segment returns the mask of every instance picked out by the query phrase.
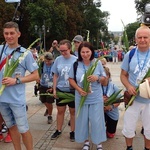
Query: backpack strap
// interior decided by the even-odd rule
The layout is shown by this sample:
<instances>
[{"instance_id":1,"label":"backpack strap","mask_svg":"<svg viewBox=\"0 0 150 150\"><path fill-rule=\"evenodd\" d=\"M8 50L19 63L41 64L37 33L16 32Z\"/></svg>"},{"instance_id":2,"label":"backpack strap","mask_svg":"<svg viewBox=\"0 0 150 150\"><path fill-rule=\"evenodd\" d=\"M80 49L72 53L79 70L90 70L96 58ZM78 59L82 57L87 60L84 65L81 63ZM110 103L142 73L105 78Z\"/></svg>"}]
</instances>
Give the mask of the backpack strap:
<instances>
[{"instance_id":1,"label":"backpack strap","mask_svg":"<svg viewBox=\"0 0 150 150\"><path fill-rule=\"evenodd\" d=\"M0 62L2 57L2 56L6 43L7 42L4 42L1 52L0 57Z\"/></svg>"},{"instance_id":2,"label":"backpack strap","mask_svg":"<svg viewBox=\"0 0 150 150\"><path fill-rule=\"evenodd\" d=\"M129 63L130 63L133 56L136 50L136 48L132 48L134 49L130 50L129 57Z\"/></svg>"},{"instance_id":3,"label":"backpack strap","mask_svg":"<svg viewBox=\"0 0 150 150\"><path fill-rule=\"evenodd\" d=\"M77 82L76 79L76 75L78 63L78 61L75 61L73 65L74 74L74 78L75 82Z\"/></svg>"},{"instance_id":4,"label":"backpack strap","mask_svg":"<svg viewBox=\"0 0 150 150\"><path fill-rule=\"evenodd\" d=\"M44 61L42 61L41 64L41 75L43 73Z\"/></svg>"}]
</instances>

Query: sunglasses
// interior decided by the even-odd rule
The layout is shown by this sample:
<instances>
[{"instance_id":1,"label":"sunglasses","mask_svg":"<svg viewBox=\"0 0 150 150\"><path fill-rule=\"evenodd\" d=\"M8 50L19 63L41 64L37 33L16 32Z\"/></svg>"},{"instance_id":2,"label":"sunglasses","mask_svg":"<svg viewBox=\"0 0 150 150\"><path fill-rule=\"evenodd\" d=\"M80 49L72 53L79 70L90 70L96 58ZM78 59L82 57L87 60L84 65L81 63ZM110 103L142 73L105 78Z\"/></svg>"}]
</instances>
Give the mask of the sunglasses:
<instances>
[{"instance_id":1,"label":"sunglasses","mask_svg":"<svg viewBox=\"0 0 150 150\"><path fill-rule=\"evenodd\" d=\"M79 43L81 42L75 41L73 42L75 43Z\"/></svg>"}]
</instances>

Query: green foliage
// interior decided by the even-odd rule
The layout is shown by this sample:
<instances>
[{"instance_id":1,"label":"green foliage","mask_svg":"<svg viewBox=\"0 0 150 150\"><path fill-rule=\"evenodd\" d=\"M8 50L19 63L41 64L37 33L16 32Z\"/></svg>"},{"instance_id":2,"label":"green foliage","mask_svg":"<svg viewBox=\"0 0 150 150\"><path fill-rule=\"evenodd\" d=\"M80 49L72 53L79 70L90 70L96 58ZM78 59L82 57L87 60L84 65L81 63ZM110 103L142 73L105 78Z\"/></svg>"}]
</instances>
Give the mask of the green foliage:
<instances>
[{"instance_id":1,"label":"green foliage","mask_svg":"<svg viewBox=\"0 0 150 150\"><path fill-rule=\"evenodd\" d=\"M50 47L50 43L55 39L59 41L63 39L67 39L72 40L73 38L76 34L81 34L86 40L87 33L86 29L90 31L90 42L94 43L95 39L99 43L101 36L98 31L101 30L105 33L108 32L107 29L107 18L110 14L107 12L102 12L100 9L101 5L101 1L99 0L96 1L92 0L87 1L85 0L67 0L69 1L63 0L28 0L24 0L26 1L21 1L21 4L18 9L17 13L20 17L20 20L16 22L19 24L22 35L20 38L20 44L26 47L41 35L42 40L43 42L43 36L42 25L45 24L46 29L50 28L49 29L50 32L46 32L46 42L46 47ZM14 13L16 4L9 4L4 2L0 2L0 9L2 13L1 23L4 24L4 23L12 18ZM41 27L41 34L37 32L36 34L35 29L35 25L37 25L40 29ZM9 9L5 8L9 7ZM2 29L2 25L1 27L0 29ZM7 18L8 20L5 19Z\"/></svg>"},{"instance_id":2,"label":"green foliage","mask_svg":"<svg viewBox=\"0 0 150 150\"><path fill-rule=\"evenodd\" d=\"M94 62L93 63L88 69L84 76L83 83L83 90L88 93L89 92L90 82L88 82L87 77L91 75L93 75L94 72L97 66L99 59L98 59ZM78 117L82 108L87 97L87 95L85 96L81 96L80 102L77 112L77 117Z\"/></svg>"},{"instance_id":3,"label":"green foliage","mask_svg":"<svg viewBox=\"0 0 150 150\"><path fill-rule=\"evenodd\" d=\"M124 28L123 35L123 39L125 47L124 51L127 52L129 49L129 45L128 36L126 30L126 28L122 20L121 21L122 23Z\"/></svg>"},{"instance_id":4,"label":"green foliage","mask_svg":"<svg viewBox=\"0 0 150 150\"><path fill-rule=\"evenodd\" d=\"M6 2L3 0L4 1L1 0L0 3L0 34L1 32L0 37L0 42L1 44L4 40L2 33L3 33L3 26L5 22L10 21L11 21L14 13L15 8L13 4L4 3Z\"/></svg>"},{"instance_id":5,"label":"green foliage","mask_svg":"<svg viewBox=\"0 0 150 150\"><path fill-rule=\"evenodd\" d=\"M145 79L150 77L150 69L149 69L139 84L136 88L136 93L140 92L139 91L139 85L144 82ZM129 105L127 105L125 110L127 110L129 106L131 106L136 97L136 95L133 95L130 100L128 104Z\"/></svg>"},{"instance_id":6,"label":"green foliage","mask_svg":"<svg viewBox=\"0 0 150 150\"><path fill-rule=\"evenodd\" d=\"M139 26L139 22L133 22L135 23L131 23L126 26L126 31L128 36L129 44L130 45L134 45L135 43L135 34L136 30Z\"/></svg>"},{"instance_id":7,"label":"green foliage","mask_svg":"<svg viewBox=\"0 0 150 150\"><path fill-rule=\"evenodd\" d=\"M124 96L120 95L120 94L122 90L121 88L120 90L115 93L115 92L109 97L107 101L104 105L106 106L110 105L114 103L118 100Z\"/></svg>"},{"instance_id":8,"label":"green foliage","mask_svg":"<svg viewBox=\"0 0 150 150\"><path fill-rule=\"evenodd\" d=\"M145 5L148 3L150 3L150 0L141 0L139 1L135 0L136 7L135 5L135 7L140 15L145 11Z\"/></svg>"}]
</instances>

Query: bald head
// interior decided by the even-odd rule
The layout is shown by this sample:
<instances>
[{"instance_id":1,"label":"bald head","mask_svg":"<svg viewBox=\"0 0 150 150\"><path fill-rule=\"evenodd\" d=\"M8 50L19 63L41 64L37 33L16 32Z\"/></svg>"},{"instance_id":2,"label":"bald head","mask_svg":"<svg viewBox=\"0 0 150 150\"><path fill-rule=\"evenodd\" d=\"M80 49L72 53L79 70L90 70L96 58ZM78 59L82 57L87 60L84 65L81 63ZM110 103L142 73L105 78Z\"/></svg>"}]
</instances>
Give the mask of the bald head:
<instances>
[{"instance_id":1,"label":"bald head","mask_svg":"<svg viewBox=\"0 0 150 150\"><path fill-rule=\"evenodd\" d=\"M136 31L135 36L136 43L138 47L139 50L142 51L147 51L149 49L150 43L150 31L149 27L145 26L143 26L139 27Z\"/></svg>"},{"instance_id":2,"label":"bald head","mask_svg":"<svg viewBox=\"0 0 150 150\"><path fill-rule=\"evenodd\" d=\"M146 32L149 37L150 35L150 31L149 27L148 27L144 25L140 27L136 30L135 37L136 39L137 37L137 35L142 32Z\"/></svg>"}]
</instances>

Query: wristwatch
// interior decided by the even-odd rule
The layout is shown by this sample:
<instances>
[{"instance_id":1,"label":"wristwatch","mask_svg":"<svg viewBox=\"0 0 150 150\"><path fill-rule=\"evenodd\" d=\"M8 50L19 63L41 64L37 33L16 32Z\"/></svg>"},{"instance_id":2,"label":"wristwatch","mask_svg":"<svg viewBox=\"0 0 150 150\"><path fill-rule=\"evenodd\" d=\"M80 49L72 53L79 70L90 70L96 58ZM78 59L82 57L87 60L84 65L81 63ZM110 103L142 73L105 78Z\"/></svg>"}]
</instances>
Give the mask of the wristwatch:
<instances>
[{"instance_id":1,"label":"wristwatch","mask_svg":"<svg viewBox=\"0 0 150 150\"><path fill-rule=\"evenodd\" d=\"M21 84L22 83L20 79L20 78L17 77L16 80L16 84Z\"/></svg>"}]
</instances>

